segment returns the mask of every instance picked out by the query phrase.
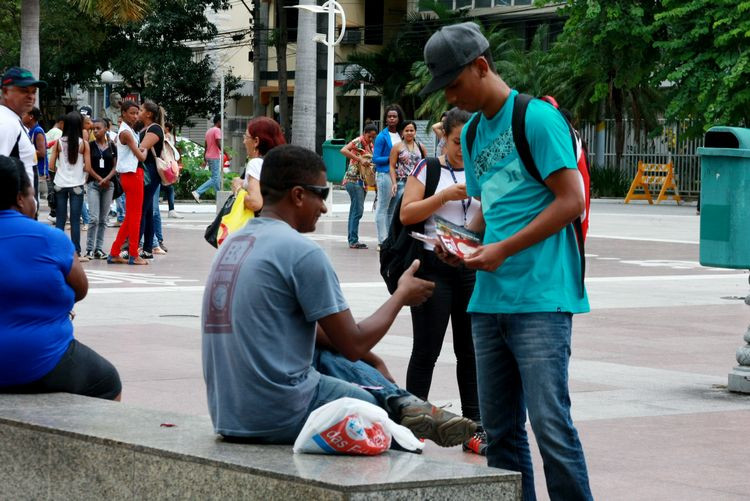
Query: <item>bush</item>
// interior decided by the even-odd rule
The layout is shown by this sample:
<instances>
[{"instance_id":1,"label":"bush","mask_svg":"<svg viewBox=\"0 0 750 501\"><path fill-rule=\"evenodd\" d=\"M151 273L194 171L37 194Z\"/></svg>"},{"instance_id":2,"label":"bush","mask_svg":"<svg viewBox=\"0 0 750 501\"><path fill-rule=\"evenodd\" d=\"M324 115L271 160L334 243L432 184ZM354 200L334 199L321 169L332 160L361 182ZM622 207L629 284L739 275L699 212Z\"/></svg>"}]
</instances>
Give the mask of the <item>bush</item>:
<instances>
[{"instance_id":1,"label":"bush","mask_svg":"<svg viewBox=\"0 0 750 501\"><path fill-rule=\"evenodd\" d=\"M178 147L182 155L181 159L183 167L178 183L175 186L175 198L183 200L192 200L192 192L205 182L211 177L210 170L206 167L202 166L203 162L203 150L201 146L199 150L194 147L195 143L184 141L178 141ZM231 189L231 180L239 175L237 173L231 172L223 174L224 184L224 189L227 190ZM212 188L203 194L202 198L209 200L215 199L215 190Z\"/></svg>"},{"instance_id":2,"label":"bush","mask_svg":"<svg viewBox=\"0 0 750 501\"><path fill-rule=\"evenodd\" d=\"M597 167L593 165L590 169L591 189L591 194L592 198L609 197L617 198L626 196L630 185L630 180L625 171L613 166Z\"/></svg>"}]
</instances>

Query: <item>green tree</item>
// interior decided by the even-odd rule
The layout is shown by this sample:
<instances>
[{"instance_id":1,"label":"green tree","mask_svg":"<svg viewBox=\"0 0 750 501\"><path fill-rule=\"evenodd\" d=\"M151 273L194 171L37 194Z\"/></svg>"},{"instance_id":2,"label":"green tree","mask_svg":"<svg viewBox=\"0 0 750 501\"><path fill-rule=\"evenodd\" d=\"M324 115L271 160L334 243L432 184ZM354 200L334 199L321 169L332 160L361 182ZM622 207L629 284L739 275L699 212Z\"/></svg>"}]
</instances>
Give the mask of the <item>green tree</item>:
<instances>
[{"instance_id":1,"label":"green tree","mask_svg":"<svg viewBox=\"0 0 750 501\"><path fill-rule=\"evenodd\" d=\"M663 12L656 16L656 26L661 32L655 44L661 51L662 61L659 77L673 84L670 102L666 110L667 117L676 120L689 119L693 125L690 131L693 135L699 135L714 124L737 125L750 125L750 13L750 0L662 0Z\"/></svg>"},{"instance_id":2,"label":"green tree","mask_svg":"<svg viewBox=\"0 0 750 501\"><path fill-rule=\"evenodd\" d=\"M197 60L192 49L184 41L207 43L217 35L217 28L206 18L205 11L208 7L215 10L226 7L226 0L160 0L158 9L147 15L141 23L129 23L106 41L112 52L111 67L124 77L123 91L139 92L143 98L150 99L165 108L171 121L179 128L192 125L188 117L194 115L208 116L219 111L220 85L214 78L214 67L208 54ZM225 98L239 87L239 79L229 73L225 78Z\"/></svg>"},{"instance_id":3,"label":"green tree","mask_svg":"<svg viewBox=\"0 0 750 501\"><path fill-rule=\"evenodd\" d=\"M633 119L637 127L644 126L650 130L658 128L657 118L663 110L659 94L652 85L652 77L657 68L659 54L653 43L654 35L654 18L661 3L654 0L645 2L638 0L569 0L560 13L567 17L563 32L552 49L549 61L551 69L549 76L550 82L555 82L553 92L577 117L604 119L607 115L615 118L616 152L618 158L622 156L624 145L624 121L626 117Z\"/></svg>"}]
</instances>

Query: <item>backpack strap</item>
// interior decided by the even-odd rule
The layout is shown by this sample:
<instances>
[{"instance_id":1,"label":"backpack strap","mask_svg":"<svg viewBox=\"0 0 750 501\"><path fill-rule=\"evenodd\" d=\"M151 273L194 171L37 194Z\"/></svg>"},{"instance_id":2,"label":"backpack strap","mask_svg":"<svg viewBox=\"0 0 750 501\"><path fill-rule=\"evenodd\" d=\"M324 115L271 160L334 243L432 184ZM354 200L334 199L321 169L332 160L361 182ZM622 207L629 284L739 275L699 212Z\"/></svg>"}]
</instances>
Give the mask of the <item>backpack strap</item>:
<instances>
[{"instance_id":1,"label":"backpack strap","mask_svg":"<svg viewBox=\"0 0 750 501\"><path fill-rule=\"evenodd\" d=\"M438 158L434 157L428 157L426 160L426 174L424 199L434 195L440 178L440 172L441 166Z\"/></svg>"},{"instance_id":2,"label":"backpack strap","mask_svg":"<svg viewBox=\"0 0 750 501\"><path fill-rule=\"evenodd\" d=\"M471 155L472 149L476 136L478 125L480 118L481 112L478 112L472 117L466 126L467 128L467 132L465 138L467 148L467 152Z\"/></svg>"},{"instance_id":3,"label":"backpack strap","mask_svg":"<svg viewBox=\"0 0 750 501\"><path fill-rule=\"evenodd\" d=\"M533 97L527 94L518 93L515 98L512 119L512 130L514 142L520 158L529 174L537 181L541 184L545 184L533 159L525 129L525 119L528 106Z\"/></svg>"},{"instance_id":4,"label":"backpack strap","mask_svg":"<svg viewBox=\"0 0 750 501\"><path fill-rule=\"evenodd\" d=\"M9 157L13 158L17 158L20 159L19 143L23 129L18 135L17 137L13 148L9 154Z\"/></svg>"},{"instance_id":5,"label":"backpack strap","mask_svg":"<svg viewBox=\"0 0 750 501\"><path fill-rule=\"evenodd\" d=\"M533 159L525 129L525 119L528 106L533 97L529 95L518 93L515 98L512 119L512 128L514 143L521 159L526 169L532 177L542 185L546 186ZM582 297L584 293L585 267L585 254L582 224L580 217L578 217L572 222L578 246L581 270L581 282L580 293ZM576 136L571 124L565 119L570 131L573 142L573 146L574 156L576 153Z\"/></svg>"}]
</instances>

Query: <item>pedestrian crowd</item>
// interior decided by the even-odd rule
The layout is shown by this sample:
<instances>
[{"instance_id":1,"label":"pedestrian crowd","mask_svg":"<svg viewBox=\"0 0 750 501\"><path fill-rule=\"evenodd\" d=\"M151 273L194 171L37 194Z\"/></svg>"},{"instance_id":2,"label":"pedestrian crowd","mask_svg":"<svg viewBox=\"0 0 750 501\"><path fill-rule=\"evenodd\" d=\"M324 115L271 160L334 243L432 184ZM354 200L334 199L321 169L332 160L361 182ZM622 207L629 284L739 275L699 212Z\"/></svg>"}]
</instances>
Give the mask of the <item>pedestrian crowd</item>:
<instances>
[{"instance_id":1,"label":"pedestrian crowd","mask_svg":"<svg viewBox=\"0 0 750 501\"><path fill-rule=\"evenodd\" d=\"M581 189L573 130L561 112L544 100L531 99L525 112L525 134L538 178L519 152L512 124L517 93L497 74L488 41L473 22L441 27L424 46L424 59L432 77L422 95L442 90L452 107L433 130L441 136L438 155L433 158L416 138L416 123L406 120L399 105L386 106L383 131L370 124L340 152L350 161L342 180L351 201L347 239L350 249L366 249L358 236L367 187L377 188L376 230L379 247L387 245L397 227L421 226L420 259L406 265L390 298L369 317L355 322L331 262L321 247L301 234L314 231L329 194L325 165L316 153L286 143L279 125L268 117L250 120L244 139L249 159L245 172L233 185L235 192L244 189L244 208L257 214L221 244L206 282L201 320L203 368L209 411L216 432L227 441L262 444L292 444L313 410L345 396L376 404L420 438L486 456L488 465L521 472L524 500L536 499L526 422L527 415L542 457L549 498L556 500L592 500L583 448L571 418L568 379L573 314L589 311L581 249L573 224L585 209L585 193ZM120 394L119 378L111 364L73 339L69 313L86 292L77 225L87 175L90 225L86 251L114 262L144 264L162 244L152 216L160 194L156 162L168 137L163 110L154 103L121 102L121 122L113 142L102 119L91 121L91 142L86 139L86 116L69 112L43 140L29 87L44 86L27 72L14 68L3 77L2 124L10 124L0 136L0 153L20 160L0 157L0 258L26 266L64 292L50 299L56 310L48 314L53 329L30 325L36 308L0 313L21 318L11 336L0 337L0 388L4 391L72 391L111 399ZM410 307L413 337L405 388L398 387L383 360L372 352L404 306ZM428 402L433 376L449 322L452 330L461 415ZM34 225L36 176L45 176L53 170L58 229L64 229L70 204L72 243L47 227ZM125 196L125 218L109 253L102 252L102 214L109 206L114 177L118 177ZM438 224L449 224L481 235L481 244L470 254L456 256L438 237ZM206 161L213 177L191 194L197 200L217 182L221 161L221 120L206 133ZM85 360L97 391L53 383L72 379L71 360ZM11 304L40 304L22 277L10 276L18 291ZM15 347L18 337L37 333L40 346ZM50 259L41 260L29 249L42 243L50 248ZM120 252L127 239L134 250L142 238L142 251L124 258ZM38 157L51 147L49 163Z\"/></svg>"}]
</instances>

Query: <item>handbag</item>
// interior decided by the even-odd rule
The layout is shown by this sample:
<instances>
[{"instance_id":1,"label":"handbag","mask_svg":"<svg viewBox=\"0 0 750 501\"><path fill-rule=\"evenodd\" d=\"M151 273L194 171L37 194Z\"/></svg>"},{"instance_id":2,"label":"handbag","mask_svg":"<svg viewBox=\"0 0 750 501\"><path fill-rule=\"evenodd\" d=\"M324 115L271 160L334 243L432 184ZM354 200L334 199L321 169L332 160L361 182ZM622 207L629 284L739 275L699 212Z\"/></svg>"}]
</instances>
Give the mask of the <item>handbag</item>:
<instances>
[{"instance_id":1,"label":"handbag","mask_svg":"<svg viewBox=\"0 0 750 501\"><path fill-rule=\"evenodd\" d=\"M163 186L168 186L177 182L180 174L180 166L175 158L174 151L174 147L168 142L164 140L161 156L157 156L153 147L151 147L151 151L156 163L156 167Z\"/></svg>"},{"instance_id":2,"label":"handbag","mask_svg":"<svg viewBox=\"0 0 750 501\"><path fill-rule=\"evenodd\" d=\"M228 198L222 207L218 212L212 223L207 226L204 235L204 239L211 245L216 248L218 248L217 236L222 220L222 218L230 212L236 200L235 194L228 197Z\"/></svg>"},{"instance_id":3,"label":"handbag","mask_svg":"<svg viewBox=\"0 0 750 501\"><path fill-rule=\"evenodd\" d=\"M245 207L244 202L247 191L243 189L239 189L236 196L229 213L222 217L218 231L217 240L217 246L220 246L230 234L244 227L250 219L254 218L254 212Z\"/></svg>"},{"instance_id":4,"label":"handbag","mask_svg":"<svg viewBox=\"0 0 750 501\"><path fill-rule=\"evenodd\" d=\"M111 180L113 187L113 200L115 200L119 198L119 197L123 195L124 191L119 179L119 175L117 173Z\"/></svg>"}]
</instances>

